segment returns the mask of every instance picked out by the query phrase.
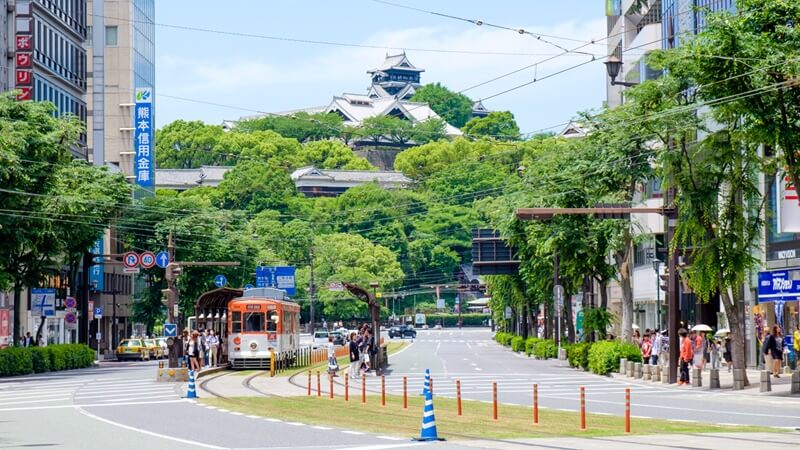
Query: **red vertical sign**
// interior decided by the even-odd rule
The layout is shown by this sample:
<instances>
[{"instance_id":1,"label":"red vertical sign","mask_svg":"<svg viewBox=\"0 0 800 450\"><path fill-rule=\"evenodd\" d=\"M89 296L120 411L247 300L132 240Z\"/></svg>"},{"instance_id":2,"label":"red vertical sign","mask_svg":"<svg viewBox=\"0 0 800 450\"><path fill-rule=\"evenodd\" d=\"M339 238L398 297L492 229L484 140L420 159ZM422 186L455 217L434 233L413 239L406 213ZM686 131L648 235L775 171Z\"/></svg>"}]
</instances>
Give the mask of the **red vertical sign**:
<instances>
[{"instance_id":1,"label":"red vertical sign","mask_svg":"<svg viewBox=\"0 0 800 450\"><path fill-rule=\"evenodd\" d=\"M0 309L0 349L3 344L10 345L13 341L10 336L10 315L8 309Z\"/></svg>"},{"instance_id":2,"label":"red vertical sign","mask_svg":"<svg viewBox=\"0 0 800 450\"><path fill-rule=\"evenodd\" d=\"M20 91L16 99L22 101L34 100L33 86L32 53L34 46L34 37L32 33L32 26L33 22L30 13L30 8L19 8L17 11L17 17L24 20L17 20L17 32L15 38L15 61L16 65L15 76L15 88Z\"/></svg>"}]
</instances>

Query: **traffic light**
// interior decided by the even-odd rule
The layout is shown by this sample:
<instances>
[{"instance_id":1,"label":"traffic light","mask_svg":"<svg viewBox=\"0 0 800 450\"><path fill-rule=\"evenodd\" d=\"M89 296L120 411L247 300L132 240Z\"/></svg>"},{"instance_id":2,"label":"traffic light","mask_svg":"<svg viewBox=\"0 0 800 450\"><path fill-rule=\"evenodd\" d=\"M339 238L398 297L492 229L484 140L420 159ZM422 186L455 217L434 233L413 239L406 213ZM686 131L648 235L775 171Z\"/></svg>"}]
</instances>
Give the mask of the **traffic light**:
<instances>
[{"instance_id":1,"label":"traffic light","mask_svg":"<svg viewBox=\"0 0 800 450\"><path fill-rule=\"evenodd\" d=\"M668 289L669 270L665 268L664 273L660 274L659 277L661 281L660 288L662 290L666 292Z\"/></svg>"}]
</instances>

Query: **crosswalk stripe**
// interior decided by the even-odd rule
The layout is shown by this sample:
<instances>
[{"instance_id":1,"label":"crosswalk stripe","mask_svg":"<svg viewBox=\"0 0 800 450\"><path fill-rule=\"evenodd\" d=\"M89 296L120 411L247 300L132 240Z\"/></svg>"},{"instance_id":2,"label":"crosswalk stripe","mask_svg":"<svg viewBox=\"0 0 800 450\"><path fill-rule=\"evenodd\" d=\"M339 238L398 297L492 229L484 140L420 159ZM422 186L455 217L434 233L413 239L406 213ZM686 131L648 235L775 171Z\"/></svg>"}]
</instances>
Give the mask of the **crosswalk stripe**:
<instances>
[{"instance_id":1,"label":"crosswalk stripe","mask_svg":"<svg viewBox=\"0 0 800 450\"><path fill-rule=\"evenodd\" d=\"M38 400L30 400L10 402L6 402L0 403L0 406L3 406L17 404L40 403L52 402L59 401L65 401L69 400L69 397L61 397L57 398Z\"/></svg>"}]
</instances>

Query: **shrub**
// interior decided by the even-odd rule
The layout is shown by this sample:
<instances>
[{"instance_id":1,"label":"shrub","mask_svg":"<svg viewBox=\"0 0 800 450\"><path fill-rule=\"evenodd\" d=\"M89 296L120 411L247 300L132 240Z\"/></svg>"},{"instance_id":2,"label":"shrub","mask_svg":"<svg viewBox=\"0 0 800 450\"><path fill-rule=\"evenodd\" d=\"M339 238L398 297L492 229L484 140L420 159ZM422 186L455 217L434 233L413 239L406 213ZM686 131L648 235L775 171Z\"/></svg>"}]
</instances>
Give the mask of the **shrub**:
<instances>
[{"instance_id":1,"label":"shrub","mask_svg":"<svg viewBox=\"0 0 800 450\"><path fill-rule=\"evenodd\" d=\"M567 347L567 357L571 367L588 369L588 364L589 352L592 346L592 343L576 343Z\"/></svg>"},{"instance_id":2,"label":"shrub","mask_svg":"<svg viewBox=\"0 0 800 450\"><path fill-rule=\"evenodd\" d=\"M500 344L506 346L510 346L512 340L514 336L513 334L504 332L497 332L495 336L495 340Z\"/></svg>"},{"instance_id":3,"label":"shrub","mask_svg":"<svg viewBox=\"0 0 800 450\"><path fill-rule=\"evenodd\" d=\"M534 352L535 345L542 340L539 338L531 337L526 340L525 345L525 352L527 356L531 356Z\"/></svg>"},{"instance_id":4,"label":"shrub","mask_svg":"<svg viewBox=\"0 0 800 450\"><path fill-rule=\"evenodd\" d=\"M514 336L512 339L511 343L511 347L512 351L519 352L524 351L525 349L525 339L521 336Z\"/></svg>"},{"instance_id":5,"label":"shrub","mask_svg":"<svg viewBox=\"0 0 800 450\"><path fill-rule=\"evenodd\" d=\"M15 347L0 350L0 376L11 376L89 367L93 364L95 357L95 352L86 345L78 344L59 344L42 347L31 347L27 348Z\"/></svg>"},{"instance_id":6,"label":"shrub","mask_svg":"<svg viewBox=\"0 0 800 450\"><path fill-rule=\"evenodd\" d=\"M619 360L623 357L631 361L638 362L642 362L642 358L641 353L636 345L629 343L624 343L617 341L603 341L592 344L588 357L589 369L594 373L604 375L619 370Z\"/></svg>"},{"instance_id":7,"label":"shrub","mask_svg":"<svg viewBox=\"0 0 800 450\"><path fill-rule=\"evenodd\" d=\"M441 322L443 327L457 327L459 315L457 314L428 314L426 317L427 322L433 324ZM470 313L465 313L461 315L462 322L462 326L483 326L486 321L490 319L490 315L486 314Z\"/></svg>"},{"instance_id":8,"label":"shrub","mask_svg":"<svg viewBox=\"0 0 800 450\"><path fill-rule=\"evenodd\" d=\"M540 359L544 359L553 358L557 357L557 347L553 340L542 339L535 344L533 353L536 358Z\"/></svg>"}]
</instances>

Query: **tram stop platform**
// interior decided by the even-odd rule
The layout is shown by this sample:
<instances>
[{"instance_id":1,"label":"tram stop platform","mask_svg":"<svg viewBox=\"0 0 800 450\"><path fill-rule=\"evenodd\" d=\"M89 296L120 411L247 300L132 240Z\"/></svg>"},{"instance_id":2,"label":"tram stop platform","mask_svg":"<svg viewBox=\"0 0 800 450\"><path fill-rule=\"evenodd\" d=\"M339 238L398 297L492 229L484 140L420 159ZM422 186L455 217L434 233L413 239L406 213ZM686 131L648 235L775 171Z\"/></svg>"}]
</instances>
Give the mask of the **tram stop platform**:
<instances>
[{"instance_id":1,"label":"tram stop platform","mask_svg":"<svg viewBox=\"0 0 800 450\"><path fill-rule=\"evenodd\" d=\"M217 397L242 397L265 396L279 396L286 397L307 395L307 390L306 386L300 387L290 383L290 375L282 374L271 378L267 372L259 370L246 370L242 371L211 369L200 371L196 384L197 395L202 398ZM296 379L302 378L302 383L306 382L305 378L299 375ZM327 384L327 379L323 380Z\"/></svg>"}]
</instances>

